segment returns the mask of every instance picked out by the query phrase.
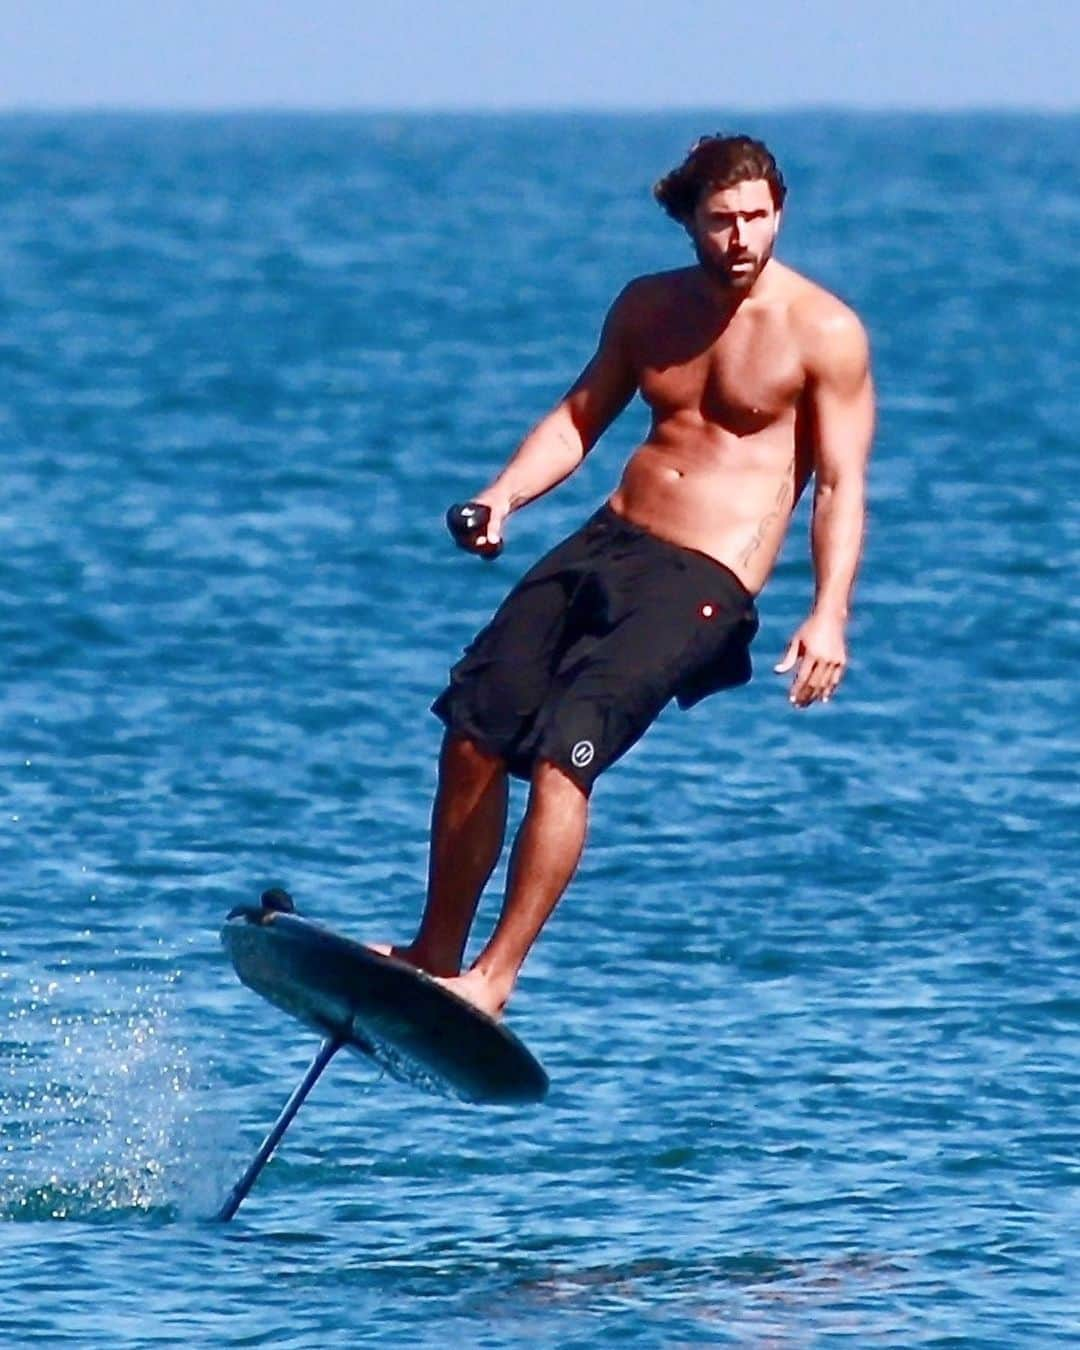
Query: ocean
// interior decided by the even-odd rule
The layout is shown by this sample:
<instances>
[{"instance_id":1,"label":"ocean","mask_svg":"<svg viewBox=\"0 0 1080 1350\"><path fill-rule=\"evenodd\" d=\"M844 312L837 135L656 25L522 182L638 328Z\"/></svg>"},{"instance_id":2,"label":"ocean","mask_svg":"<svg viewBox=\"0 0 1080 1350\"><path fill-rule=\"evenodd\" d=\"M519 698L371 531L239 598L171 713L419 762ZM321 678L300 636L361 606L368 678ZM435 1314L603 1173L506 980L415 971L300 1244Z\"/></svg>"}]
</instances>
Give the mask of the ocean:
<instances>
[{"instance_id":1,"label":"ocean","mask_svg":"<svg viewBox=\"0 0 1080 1350\"><path fill-rule=\"evenodd\" d=\"M0 118L1 758L0 780L0 1340L13 1346L437 1346L1044 1347L1080 1342L1078 790L1076 441L1078 116L795 114L709 112L635 116L9 115ZM791 184L778 255L852 303L870 328L880 403L867 546L851 629L852 668L834 704L796 713L773 669L812 592L805 502L761 606L753 683L662 719L596 789L586 860L527 964L507 1018L552 1076L543 1106L481 1109L428 1098L339 1055L232 1224L211 1217L303 1071L315 1038L237 983L217 937L227 909L283 884L304 912L361 939L407 939L420 906L439 723L427 712L451 662L522 570L605 499L646 422L636 402L567 484L513 519L504 557L488 566L451 548L442 513L484 484L590 356L607 304L632 275L688 262L688 242L651 200L650 187L700 133L723 127L765 137ZM498 877L481 911L481 931L498 911Z\"/></svg>"}]
</instances>

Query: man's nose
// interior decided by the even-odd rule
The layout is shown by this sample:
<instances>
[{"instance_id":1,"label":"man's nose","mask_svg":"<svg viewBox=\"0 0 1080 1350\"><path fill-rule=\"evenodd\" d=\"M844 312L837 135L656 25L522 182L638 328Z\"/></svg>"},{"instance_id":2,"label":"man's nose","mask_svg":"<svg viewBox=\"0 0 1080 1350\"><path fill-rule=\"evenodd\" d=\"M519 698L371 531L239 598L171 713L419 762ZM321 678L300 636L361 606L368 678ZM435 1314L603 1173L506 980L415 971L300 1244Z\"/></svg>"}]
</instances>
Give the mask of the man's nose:
<instances>
[{"instance_id":1,"label":"man's nose","mask_svg":"<svg viewBox=\"0 0 1080 1350\"><path fill-rule=\"evenodd\" d=\"M736 215L733 220L732 229L732 244L741 244L745 243L746 235L746 220Z\"/></svg>"}]
</instances>

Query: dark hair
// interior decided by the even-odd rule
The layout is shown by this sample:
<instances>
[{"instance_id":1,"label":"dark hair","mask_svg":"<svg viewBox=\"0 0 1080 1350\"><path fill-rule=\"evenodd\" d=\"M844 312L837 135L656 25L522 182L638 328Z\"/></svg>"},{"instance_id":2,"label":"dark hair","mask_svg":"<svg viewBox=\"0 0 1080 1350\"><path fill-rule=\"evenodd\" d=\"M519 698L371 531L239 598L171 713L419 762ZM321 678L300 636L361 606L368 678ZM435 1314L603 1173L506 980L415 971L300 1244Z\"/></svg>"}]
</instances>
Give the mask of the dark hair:
<instances>
[{"instance_id":1,"label":"dark hair","mask_svg":"<svg viewBox=\"0 0 1080 1350\"><path fill-rule=\"evenodd\" d=\"M654 197L670 216L684 224L692 215L703 192L730 187L743 182L761 179L767 181L775 208L780 211L788 191L775 159L764 143L747 136L714 136L701 137L691 148L682 164L661 178L654 188Z\"/></svg>"}]
</instances>

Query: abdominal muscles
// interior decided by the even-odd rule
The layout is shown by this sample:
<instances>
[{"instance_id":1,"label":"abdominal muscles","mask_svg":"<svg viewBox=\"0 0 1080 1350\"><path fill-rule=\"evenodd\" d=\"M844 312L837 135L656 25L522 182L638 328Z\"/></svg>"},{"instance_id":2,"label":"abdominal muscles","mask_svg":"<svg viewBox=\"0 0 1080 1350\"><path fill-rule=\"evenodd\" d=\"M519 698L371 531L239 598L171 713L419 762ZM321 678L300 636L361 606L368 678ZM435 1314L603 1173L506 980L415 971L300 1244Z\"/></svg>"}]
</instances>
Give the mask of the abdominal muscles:
<instances>
[{"instance_id":1,"label":"abdominal muscles","mask_svg":"<svg viewBox=\"0 0 1080 1350\"><path fill-rule=\"evenodd\" d=\"M729 567L754 594L761 589L773 566L804 480L797 484L791 433L776 435L780 428L773 426L763 435L741 438L713 435L666 444L662 439L646 442L631 458L609 503L618 514L662 538L709 555Z\"/></svg>"}]
</instances>

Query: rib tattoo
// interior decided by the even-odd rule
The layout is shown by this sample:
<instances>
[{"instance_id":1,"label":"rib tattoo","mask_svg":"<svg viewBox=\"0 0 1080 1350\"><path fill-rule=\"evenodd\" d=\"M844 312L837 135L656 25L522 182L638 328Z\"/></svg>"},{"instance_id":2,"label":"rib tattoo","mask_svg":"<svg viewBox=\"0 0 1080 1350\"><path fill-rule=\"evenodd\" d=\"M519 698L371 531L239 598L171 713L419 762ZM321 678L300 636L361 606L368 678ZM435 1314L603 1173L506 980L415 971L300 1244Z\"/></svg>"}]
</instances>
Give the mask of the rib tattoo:
<instances>
[{"instance_id":1,"label":"rib tattoo","mask_svg":"<svg viewBox=\"0 0 1080 1350\"><path fill-rule=\"evenodd\" d=\"M785 514L789 514L794 502L794 460L782 482L776 495L772 509L764 515L759 522L754 535L740 555L740 561L744 567L749 565L751 559L763 543L770 528Z\"/></svg>"}]
</instances>

